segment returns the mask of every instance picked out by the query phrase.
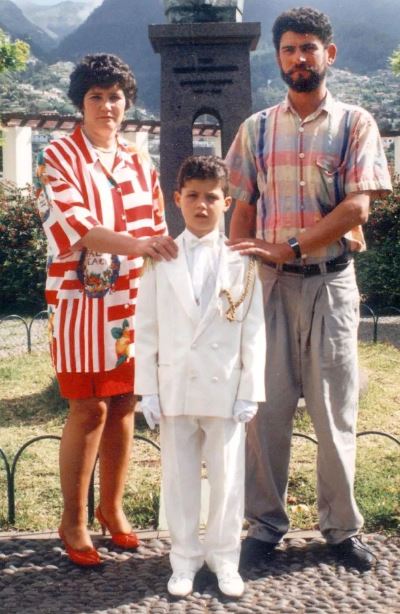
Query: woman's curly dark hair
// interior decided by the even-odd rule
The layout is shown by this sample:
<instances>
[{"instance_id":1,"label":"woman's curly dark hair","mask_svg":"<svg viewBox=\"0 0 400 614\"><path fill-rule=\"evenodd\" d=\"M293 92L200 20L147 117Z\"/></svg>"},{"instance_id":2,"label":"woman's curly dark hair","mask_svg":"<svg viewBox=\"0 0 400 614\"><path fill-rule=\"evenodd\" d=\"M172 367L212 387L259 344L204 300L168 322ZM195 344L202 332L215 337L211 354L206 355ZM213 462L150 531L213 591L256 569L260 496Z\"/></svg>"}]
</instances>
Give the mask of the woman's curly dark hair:
<instances>
[{"instance_id":1,"label":"woman's curly dark hair","mask_svg":"<svg viewBox=\"0 0 400 614\"><path fill-rule=\"evenodd\" d=\"M286 32L291 31L300 34L312 34L318 37L326 48L332 42L333 36L332 26L327 15L310 7L301 7L288 10L279 15L275 21L272 29L274 46L277 52L279 51L281 37Z\"/></svg>"},{"instance_id":2,"label":"woman's curly dark hair","mask_svg":"<svg viewBox=\"0 0 400 614\"><path fill-rule=\"evenodd\" d=\"M107 88L113 85L118 84L123 91L126 99L126 109L135 102L136 98L137 90L136 80L129 66L122 61L117 55L103 53L101 54L90 54L85 56L76 66L70 76L70 83L68 91L68 95L73 104L82 111L84 96L90 88L97 86Z\"/></svg>"}]
</instances>

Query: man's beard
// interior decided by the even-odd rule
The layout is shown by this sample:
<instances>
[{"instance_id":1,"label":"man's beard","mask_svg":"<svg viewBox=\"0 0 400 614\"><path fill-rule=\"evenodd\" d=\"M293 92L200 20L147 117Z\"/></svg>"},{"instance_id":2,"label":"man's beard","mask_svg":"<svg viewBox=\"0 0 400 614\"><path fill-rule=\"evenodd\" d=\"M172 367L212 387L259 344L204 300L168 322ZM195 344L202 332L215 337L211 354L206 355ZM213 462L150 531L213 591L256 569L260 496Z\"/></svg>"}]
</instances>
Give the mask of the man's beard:
<instances>
[{"instance_id":1,"label":"man's beard","mask_svg":"<svg viewBox=\"0 0 400 614\"><path fill-rule=\"evenodd\" d=\"M290 71L286 74L281 68L281 76L283 80L289 87L291 89L297 92L309 92L313 91L318 88L321 83L324 79L326 75L326 69L320 73L313 68L309 67L299 67L294 70ZM308 76L304 77L299 77L295 80L291 77L292 72L296 72L302 70L309 72Z\"/></svg>"}]
</instances>

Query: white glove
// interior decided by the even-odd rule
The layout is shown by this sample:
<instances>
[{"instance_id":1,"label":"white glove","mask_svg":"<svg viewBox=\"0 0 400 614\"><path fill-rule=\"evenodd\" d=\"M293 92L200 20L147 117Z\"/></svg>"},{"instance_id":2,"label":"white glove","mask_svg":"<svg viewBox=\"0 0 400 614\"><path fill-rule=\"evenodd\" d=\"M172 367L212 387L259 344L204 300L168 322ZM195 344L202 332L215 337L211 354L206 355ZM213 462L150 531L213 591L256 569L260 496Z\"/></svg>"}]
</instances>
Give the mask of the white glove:
<instances>
[{"instance_id":1,"label":"white glove","mask_svg":"<svg viewBox=\"0 0 400 614\"><path fill-rule=\"evenodd\" d=\"M148 395L143 395L140 403L142 412L145 419L150 429L153 430L158 423L159 425L161 414L161 410L160 406L159 395L155 394Z\"/></svg>"},{"instance_id":2,"label":"white glove","mask_svg":"<svg viewBox=\"0 0 400 614\"><path fill-rule=\"evenodd\" d=\"M235 402L233 409L233 418L235 422L244 423L248 422L256 415L258 408L258 404L255 402L245 400L237 399Z\"/></svg>"}]
</instances>

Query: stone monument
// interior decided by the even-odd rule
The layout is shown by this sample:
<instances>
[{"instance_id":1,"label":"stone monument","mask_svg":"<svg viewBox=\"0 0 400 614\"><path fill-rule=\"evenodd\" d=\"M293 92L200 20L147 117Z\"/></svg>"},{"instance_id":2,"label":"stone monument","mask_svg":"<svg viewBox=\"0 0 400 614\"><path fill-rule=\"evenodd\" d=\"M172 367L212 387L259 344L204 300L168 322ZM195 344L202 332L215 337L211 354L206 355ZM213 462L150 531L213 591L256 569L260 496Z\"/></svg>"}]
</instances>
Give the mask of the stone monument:
<instances>
[{"instance_id":1,"label":"stone monument","mask_svg":"<svg viewBox=\"0 0 400 614\"><path fill-rule=\"evenodd\" d=\"M226 153L240 124L251 112L250 51L256 48L260 34L260 24L242 22L244 0L164 0L165 13L170 24L149 25L149 36L154 50L161 54L161 104L160 165L161 183L166 202L166 214L170 235L175 236L184 228L180 213L173 204L173 193L175 189L177 172L182 160L193 153L193 125L198 117L207 114L216 118L221 130L221 144L222 156Z\"/></svg>"},{"instance_id":2,"label":"stone monument","mask_svg":"<svg viewBox=\"0 0 400 614\"><path fill-rule=\"evenodd\" d=\"M168 20L172 23L214 22L238 22L242 21L244 0L164 0L165 12Z\"/></svg>"}]
</instances>

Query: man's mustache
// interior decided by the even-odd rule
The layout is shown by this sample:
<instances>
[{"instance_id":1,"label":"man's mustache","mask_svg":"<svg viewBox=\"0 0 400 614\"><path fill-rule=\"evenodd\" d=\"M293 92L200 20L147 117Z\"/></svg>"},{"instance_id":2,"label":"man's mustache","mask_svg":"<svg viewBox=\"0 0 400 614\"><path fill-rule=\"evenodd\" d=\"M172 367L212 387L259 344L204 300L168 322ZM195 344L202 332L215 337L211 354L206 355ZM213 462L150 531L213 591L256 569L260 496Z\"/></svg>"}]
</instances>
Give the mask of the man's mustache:
<instances>
[{"instance_id":1,"label":"man's mustache","mask_svg":"<svg viewBox=\"0 0 400 614\"><path fill-rule=\"evenodd\" d=\"M290 70L289 70L287 74L291 75L299 71L305 70L309 72L314 73L316 72L314 68L305 64L299 64L301 65L297 65Z\"/></svg>"}]
</instances>

